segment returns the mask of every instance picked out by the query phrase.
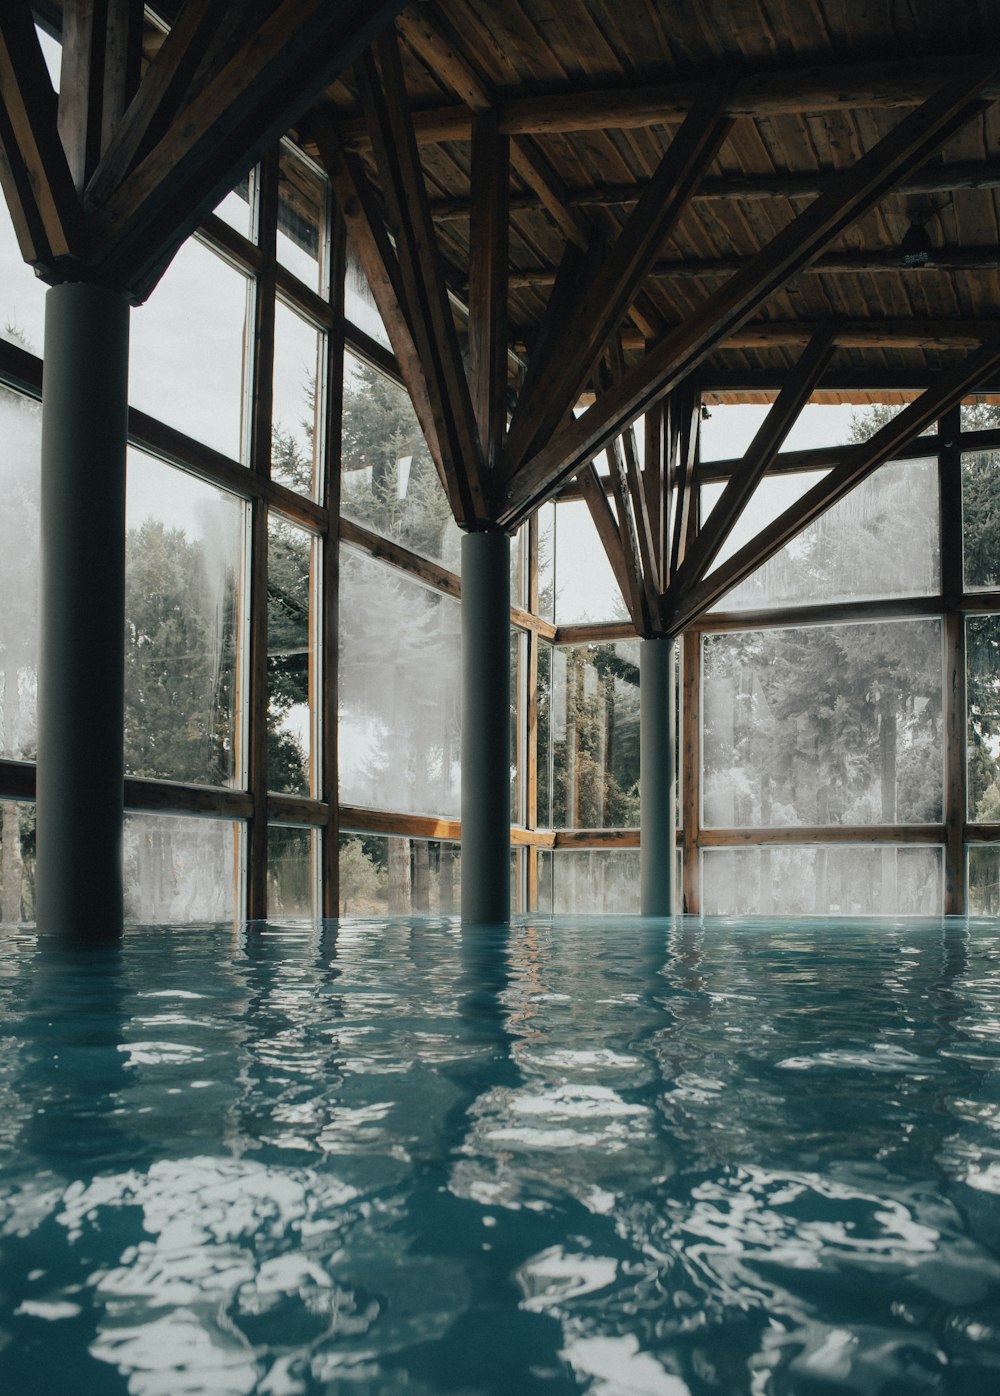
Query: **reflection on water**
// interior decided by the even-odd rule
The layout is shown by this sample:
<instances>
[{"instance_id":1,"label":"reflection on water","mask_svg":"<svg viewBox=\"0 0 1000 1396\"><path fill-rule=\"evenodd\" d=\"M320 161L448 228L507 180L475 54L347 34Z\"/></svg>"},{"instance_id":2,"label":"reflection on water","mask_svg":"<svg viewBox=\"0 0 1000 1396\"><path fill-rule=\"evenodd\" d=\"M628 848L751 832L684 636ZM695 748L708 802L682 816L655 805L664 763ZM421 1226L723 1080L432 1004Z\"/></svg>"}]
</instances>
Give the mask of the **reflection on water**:
<instances>
[{"instance_id":1,"label":"reflection on water","mask_svg":"<svg viewBox=\"0 0 1000 1396\"><path fill-rule=\"evenodd\" d=\"M130 931L122 949L81 955L36 950L30 936L8 935L0 955L0 1389L32 1394L369 1393L594 1393L600 1396L901 1396L905 1393L994 1396L1000 1385L1000 958L994 923L756 924L680 921L670 927L630 922L533 922L464 934L449 921L253 926L238 940L216 927Z\"/></svg>"}]
</instances>

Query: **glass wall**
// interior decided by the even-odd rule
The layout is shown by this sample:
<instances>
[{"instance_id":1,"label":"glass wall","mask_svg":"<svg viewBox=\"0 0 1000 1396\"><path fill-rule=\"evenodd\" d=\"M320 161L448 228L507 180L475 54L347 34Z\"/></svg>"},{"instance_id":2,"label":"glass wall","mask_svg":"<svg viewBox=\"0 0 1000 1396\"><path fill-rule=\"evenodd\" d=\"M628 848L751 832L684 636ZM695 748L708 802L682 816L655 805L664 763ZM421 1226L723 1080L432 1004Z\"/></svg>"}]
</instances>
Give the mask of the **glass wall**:
<instances>
[{"instance_id":1,"label":"glass wall","mask_svg":"<svg viewBox=\"0 0 1000 1396\"><path fill-rule=\"evenodd\" d=\"M402 914L425 915L455 915L460 907L460 847L458 843L405 837L342 833L340 843L340 915L357 917Z\"/></svg>"},{"instance_id":2,"label":"glass wall","mask_svg":"<svg viewBox=\"0 0 1000 1396\"><path fill-rule=\"evenodd\" d=\"M705 850L702 854L702 912L707 915L936 915L942 911L943 856L938 847L856 846L832 845L809 847L768 846Z\"/></svg>"}]
</instances>

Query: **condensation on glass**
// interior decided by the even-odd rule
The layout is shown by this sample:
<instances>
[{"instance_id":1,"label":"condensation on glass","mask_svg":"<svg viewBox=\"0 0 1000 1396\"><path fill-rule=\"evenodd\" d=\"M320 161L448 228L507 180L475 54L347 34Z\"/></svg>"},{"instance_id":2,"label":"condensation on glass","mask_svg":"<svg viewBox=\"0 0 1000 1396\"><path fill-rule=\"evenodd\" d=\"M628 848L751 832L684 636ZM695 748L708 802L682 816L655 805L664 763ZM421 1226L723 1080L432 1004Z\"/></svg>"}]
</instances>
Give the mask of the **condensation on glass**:
<instances>
[{"instance_id":1,"label":"condensation on glass","mask_svg":"<svg viewBox=\"0 0 1000 1396\"><path fill-rule=\"evenodd\" d=\"M347 248L345 282L345 316L348 321L385 348L391 350L390 340L361 266L348 241Z\"/></svg>"},{"instance_id":2,"label":"condensation on glass","mask_svg":"<svg viewBox=\"0 0 1000 1396\"><path fill-rule=\"evenodd\" d=\"M702 637L703 740L702 813L705 827L930 823L943 818L942 627L938 619L736 632Z\"/></svg>"},{"instance_id":3,"label":"condensation on glass","mask_svg":"<svg viewBox=\"0 0 1000 1396\"><path fill-rule=\"evenodd\" d=\"M242 500L132 447L128 454L126 525L125 724L125 764L130 774L218 786L245 785L244 755L241 725L244 689L247 506Z\"/></svg>"},{"instance_id":4,"label":"condensation on glass","mask_svg":"<svg viewBox=\"0 0 1000 1396\"><path fill-rule=\"evenodd\" d=\"M0 757L10 760L35 760L37 741L36 721L39 563L39 516L41 409L39 402L0 385L0 600Z\"/></svg>"},{"instance_id":5,"label":"condensation on glass","mask_svg":"<svg viewBox=\"0 0 1000 1396\"><path fill-rule=\"evenodd\" d=\"M983 451L963 454L961 458L962 490L963 564L965 589L972 591L997 588L1000 582L1000 451Z\"/></svg>"},{"instance_id":6,"label":"condensation on glass","mask_svg":"<svg viewBox=\"0 0 1000 1396\"><path fill-rule=\"evenodd\" d=\"M130 404L237 461L245 460L247 447L244 388L250 321L251 287L250 279L195 237L183 244L146 304L131 314L129 394Z\"/></svg>"},{"instance_id":7,"label":"condensation on glass","mask_svg":"<svg viewBox=\"0 0 1000 1396\"><path fill-rule=\"evenodd\" d=\"M458 602L417 583L398 570L345 547L341 551L340 609L339 732L340 799L343 803L386 810L458 817L460 813L460 661L461 617Z\"/></svg>"},{"instance_id":8,"label":"condensation on glass","mask_svg":"<svg viewBox=\"0 0 1000 1396\"><path fill-rule=\"evenodd\" d=\"M734 849L706 849L701 853L703 915L941 915L943 908L943 850L936 846L901 847L893 845L764 846Z\"/></svg>"},{"instance_id":9,"label":"condensation on glass","mask_svg":"<svg viewBox=\"0 0 1000 1396\"><path fill-rule=\"evenodd\" d=\"M633 827L639 824L639 641L623 641L612 643L540 649L538 716L539 824L559 828L604 828Z\"/></svg>"},{"instance_id":10,"label":"condensation on glass","mask_svg":"<svg viewBox=\"0 0 1000 1396\"><path fill-rule=\"evenodd\" d=\"M340 916L359 917L389 915L458 915L461 901L460 868L460 845L456 842L341 832L339 855L340 891Z\"/></svg>"},{"instance_id":11,"label":"condensation on glass","mask_svg":"<svg viewBox=\"0 0 1000 1396\"><path fill-rule=\"evenodd\" d=\"M268 866L266 904L268 918L313 919L319 915L319 830L304 826L268 824Z\"/></svg>"},{"instance_id":12,"label":"condensation on glass","mask_svg":"<svg viewBox=\"0 0 1000 1396\"><path fill-rule=\"evenodd\" d=\"M319 547L317 537L271 509L268 520L267 678L268 682L267 740L268 752L268 783L270 790L310 796L318 794L320 680L316 632L319 621L318 568Z\"/></svg>"},{"instance_id":13,"label":"condensation on glass","mask_svg":"<svg viewBox=\"0 0 1000 1396\"><path fill-rule=\"evenodd\" d=\"M816 520L718 603L715 610L734 610L934 594L940 587L940 560L938 474L936 459L895 461L882 467ZM824 471L772 477L761 482L718 557L719 565L823 478ZM722 492L722 484L710 484L702 490L702 506L707 518Z\"/></svg>"},{"instance_id":14,"label":"condensation on glass","mask_svg":"<svg viewBox=\"0 0 1000 1396\"><path fill-rule=\"evenodd\" d=\"M35 874L35 812L33 804L25 801L0 800L0 925L11 925L34 920Z\"/></svg>"},{"instance_id":15,"label":"condensation on glass","mask_svg":"<svg viewBox=\"0 0 1000 1396\"><path fill-rule=\"evenodd\" d=\"M320 464L323 451L323 424L325 392L325 335L305 318L279 299L275 308L271 457L271 475L275 481L318 500L322 485Z\"/></svg>"},{"instance_id":16,"label":"condensation on glass","mask_svg":"<svg viewBox=\"0 0 1000 1396\"><path fill-rule=\"evenodd\" d=\"M345 517L454 571L460 570L461 537L405 388L359 359L347 353L344 368L341 511Z\"/></svg>"},{"instance_id":17,"label":"condensation on glass","mask_svg":"<svg viewBox=\"0 0 1000 1396\"><path fill-rule=\"evenodd\" d=\"M966 618L967 680L968 818L973 821L1000 822L1000 615L989 614Z\"/></svg>"},{"instance_id":18,"label":"condensation on glass","mask_svg":"<svg viewBox=\"0 0 1000 1396\"><path fill-rule=\"evenodd\" d=\"M243 823L236 821L148 813L132 812L126 814L124 836L125 917L130 922L172 924L237 920L243 901Z\"/></svg>"},{"instance_id":19,"label":"condensation on glass","mask_svg":"<svg viewBox=\"0 0 1000 1396\"><path fill-rule=\"evenodd\" d=\"M16 344L39 357L43 354L46 284L36 277L32 268L23 259L8 208L6 200L0 195L0 338Z\"/></svg>"},{"instance_id":20,"label":"condensation on glass","mask_svg":"<svg viewBox=\"0 0 1000 1396\"><path fill-rule=\"evenodd\" d=\"M555 583L554 616L559 625L627 619L627 610L617 583L587 506L583 501L573 500L555 505L554 579Z\"/></svg>"},{"instance_id":21,"label":"condensation on glass","mask_svg":"<svg viewBox=\"0 0 1000 1396\"><path fill-rule=\"evenodd\" d=\"M288 145L282 144L279 155L277 237L276 252L278 262L316 293L326 295L328 288L328 182L316 167Z\"/></svg>"},{"instance_id":22,"label":"condensation on glass","mask_svg":"<svg viewBox=\"0 0 1000 1396\"><path fill-rule=\"evenodd\" d=\"M589 850L541 850L538 854L539 911L555 915L595 914L638 914L640 910L640 857L638 849L593 849Z\"/></svg>"},{"instance_id":23,"label":"condensation on glass","mask_svg":"<svg viewBox=\"0 0 1000 1396\"><path fill-rule=\"evenodd\" d=\"M968 846L968 910L970 915L1000 917L1000 846L984 844Z\"/></svg>"}]
</instances>

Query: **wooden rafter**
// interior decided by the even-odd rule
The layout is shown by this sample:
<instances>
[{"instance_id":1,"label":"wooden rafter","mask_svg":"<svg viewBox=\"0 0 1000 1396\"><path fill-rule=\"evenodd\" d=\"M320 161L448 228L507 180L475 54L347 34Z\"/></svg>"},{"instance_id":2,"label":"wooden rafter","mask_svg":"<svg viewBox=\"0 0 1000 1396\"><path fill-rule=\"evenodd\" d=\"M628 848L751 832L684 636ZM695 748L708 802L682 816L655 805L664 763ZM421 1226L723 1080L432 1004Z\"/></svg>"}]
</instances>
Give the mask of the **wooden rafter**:
<instances>
[{"instance_id":1,"label":"wooden rafter","mask_svg":"<svg viewBox=\"0 0 1000 1396\"><path fill-rule=\"evenodd\" d=\"M389 220L393 228L406 316L423 371L441 453L449 474L457 481L463 503L457 521L469 525L491 519L484 460L473 405L429 211L425 184L411 125L396 34L385 33L358 68Z\"/></svg>"},{"instance_id":2,"label":"wooden rafter","mask_svg":"<svg viewBox=\"0 0 1000 1396\"><path fill-rule=\"evenodd\" d=\"M866 441L845 449L840 464L713 572L671 602L667 616L670 633L678 633L787 544L793 538L909 442L979 384L1000 369L1000 337L985 344L938 378L937 382Z\"/></svg>"},{"instance_id":3,"label":"wooden rafter","mask_svg":"<svg viewBox=\"0 0 1000 1396\"><path fill-rule=\"evenodd\" d=\"M82 256L83 222L81 205L58 131L58 103L44 60L27 0L6 0L0 8L0 149L0 179L12 217L22 255L26 261L42 268Z\"/></svg>"},{"instance_id":4,"label":"wooden rafter","mask_svg":"<svg viewBox=\"0 0 1000 1396\"><path fill-rule=\"evenodd\" d=\"M580 488L634 626L639 633L644 633L647 623L642 611L642 601L635 570L628 556L619 523L610 505L594 465L591 461L577 474Z\"/></svg>"},{"instance_id":5,"label":"wooden rafter","mask_svg":"<svg viewBox=\"0 0 1000 1396\"><path fill-rule=\"evenodd\" d=\"M676 461L674 482L676 497L669 557L664 559L665 593L669 591L672 580L686 557L687 548L698 522L696 487L694 479L699 445L700 405L699 395L691 384L686 383L676 392L671 421L676 434Z\"/></svg>"},{"instance_id":6,"label":"wooden rafter","mask_svg":"<svg viewBox=\"0 0 1000 1396\"><path fill-rule=\"evenodd\" d=\"M895 186L910 170L923 165L934 150L984 109L976 95L996 76L996 59L968 66L968 70L907 117L790 224L751 263L716 292L689 321L663 339L607 393L578 418L566 423L549 441L504 481L505 505L500 520L509 526L540 504L563 476L570 474L685 377L720 343L748 320L758 307L785 281L821 254L826 246Z\"/></svg>"},{"instance_id":7,"label":"wooden rafter","mask_svg":"<svg viewBox=\"0 0 1000 1396\"><path fill-rule=\"evenodd\" d=\"M788 379L747 449L739 471L732 474L707 520L703 523L696 542L672 577L671 584L677 596L682 599L686 589L700 582L711 567L762 478L771 465L828 364L834 348L834 334L830 328L817 333Z\"/></svg>"},{"instance_id":8,"label":"wooden rafter","mask_svg":"<svg viewBox=\"0 0 1000 1396\"><path fill-rule=\"evenodd\" d=\"M58 127L76 188L82 192L106 149L138 85L143 6L141 0L63 0L62 58L58 104Z\"/></svg>"},{"instance_id":9,"label":"wooden rafter","mask_svg":"<svg viewBox=\"0 0 1000 1396\"><path fill-rule=\"evenodd\" d=\"M535 380L536 391L523 394L515 411L505 453L504 470L508 478L574 407L594 366L639 289L662 244L676 224L729 129L729 119L719 115L725 104L725 90L716 87L702 94L672 142L639 201L607 255L578 294L576 309L560 339L549 346L544 366Z\"/></svg>"},{"instance_id":10,"label":"wooden rafter","mask_svg":"<svg viewBox=\"0 0 1000 1396\"><path fill-rule=\"evenodd\" d=\"M469 314L469 382L485 465L491 475L496 469L502 452L507 420L507 283L509 226L507 202L509 191L509 138L500 135L494 113L485 111L475 118L472 153L472 183L477 195L470 236L471 248Z\"/></svg>"}]
</instances>

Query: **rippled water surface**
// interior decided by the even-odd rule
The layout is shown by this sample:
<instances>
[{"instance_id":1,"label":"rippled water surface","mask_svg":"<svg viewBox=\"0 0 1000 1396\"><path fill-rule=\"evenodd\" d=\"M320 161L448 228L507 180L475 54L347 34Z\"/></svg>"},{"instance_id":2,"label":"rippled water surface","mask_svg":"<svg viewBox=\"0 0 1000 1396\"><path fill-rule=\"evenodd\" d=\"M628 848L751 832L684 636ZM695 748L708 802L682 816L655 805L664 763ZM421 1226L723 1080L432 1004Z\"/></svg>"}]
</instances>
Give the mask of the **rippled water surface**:
<instances>
[{"instance_id":1,"label":"rippled water surface","mask_svg":"<svg viewBox=\"0 0 1000 1396\"><path fill-rule=\"evenodd\" d=\"M525 921L504 932L433 922L132 930L119 952L40 952L26 933L0 935L0 1391L21 1394L341 1393L355 1395L596 1392L603 1396L911 1396L996 1396L1000 1389L1000 941L997 923L568 922Z\"/></svg>"}]
</instances>

